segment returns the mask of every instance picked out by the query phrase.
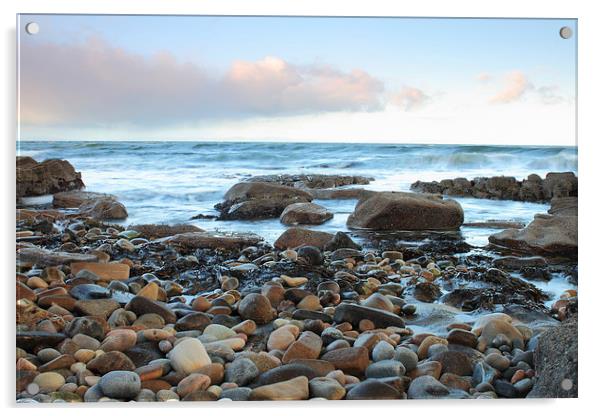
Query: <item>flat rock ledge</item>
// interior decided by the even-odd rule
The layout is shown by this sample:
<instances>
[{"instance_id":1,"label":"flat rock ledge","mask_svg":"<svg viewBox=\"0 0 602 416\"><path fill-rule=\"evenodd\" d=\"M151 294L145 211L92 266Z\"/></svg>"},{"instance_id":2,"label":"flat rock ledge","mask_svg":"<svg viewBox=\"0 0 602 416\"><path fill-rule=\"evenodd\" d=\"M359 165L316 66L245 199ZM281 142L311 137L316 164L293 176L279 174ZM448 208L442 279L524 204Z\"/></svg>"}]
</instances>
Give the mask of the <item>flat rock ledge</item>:
<instances>
[{"instance_id":1,"label":"flat rock ledge","mask_svg":"<svg viewBox=\"0 0 602 416\"><path fill-rule=\"evenodd\" d=\"M469 180L465 178L446 179L441 181L426 182L418 181L411 185L411 190L415 192L479 198L486 199L513 200L531 202L545 202L558 197L578 196L578 178L571 172L549 172L544 179L535 174L529 175L527 179L520 181L513 177L500 176L490 177L480 177Z\"/></svg>"},{"instance_id":2,"label":"flat rock ledge","mask_svg":"<svg viewBox=\"0 0 602 416\"><path fill-rule=\"evenodd\" d=\"M538 255L576 257L578 249L578 230L577 197L553 198L549 214L539 214L535 216L533 221L524 228L520 229L508 229L489 236L489 242L494 245L521 252L525 252Z\"/></svg>"}]
</instances>

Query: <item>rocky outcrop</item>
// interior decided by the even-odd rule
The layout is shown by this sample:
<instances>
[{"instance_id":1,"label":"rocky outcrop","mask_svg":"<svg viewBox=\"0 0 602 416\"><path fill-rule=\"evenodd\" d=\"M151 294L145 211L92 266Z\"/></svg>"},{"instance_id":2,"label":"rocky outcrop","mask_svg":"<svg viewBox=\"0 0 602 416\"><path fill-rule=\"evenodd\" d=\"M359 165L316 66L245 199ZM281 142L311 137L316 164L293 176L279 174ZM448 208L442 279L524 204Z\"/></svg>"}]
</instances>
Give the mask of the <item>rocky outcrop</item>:
<instances>
[{"instance_id":1,"label":"rocky outcrop","mask_svg":"<svg viewBox=\"0 0 602 416\"><path fill-rule=\"evenodd\" d=\"M435 195L421 195L403 192L380 192L369 195L358 201L354 211L348 218L347 225L351 228L381 230L445 230L458 229L464 221L464 215L462 207L455 200L445 199Z\"/></svg>"},{"instance_id":2,"label":"rocky outcrop","mask_svg":"<svg viewBox=\"0 0 602 416\"><path fill-rule=\"evenodd\" d=\"M578 398L578 317L574 316L558 326L547 331L540 335L534 355L534 363L536 375L534 387L528 395L529 398Z\"/></svg>"},{"instance_id":3,"label":"rocky outcrop","mask_svg":"<svg viewBox=\"0 0 602 416\"><path fill-rule=\"evenodd\" d=\"M333 214L324 207L313 203L308 202L306 203L295 203L287 206L280 216L280 221L284 224L288 225L309 224L315 224L313 225L321 224L333 218Z\"/></svg>"},{"instance_id":4,"label":"rocky outcrop","mask_svg":"<svg viewBox=\"0 0 602 416\"><path fill-rule=\"evenodd\" d=\"M17 198L23 197L47 195L64 191L80 189L84 187L80 172L76 172L73 166L67 160L49 159L39 163L31 157L25 157L19 156L16 160L16 194Z\"/></svg>"},{"instance_id":5,"label":"rocky outcrop","mask_svg":"<svg viewBox=\"0 0 602 416\"><path fill-rule=\"evenodd\" d=\"M118 201L114 195L93 192L81 191L70 191L58 193L53 196L53 206L56 208L77 208L80 215L89 217L99 220L114 220L127 218L128 214L124 205Z\"/></svg>"},{"instance_id":6,"label":"rocky outcrop","mask_svg":"<svg viewBox=\"0 0 602 416\"><path fill-rule=\"evenodd\" d=\"M150 239L162 238L179 234L194 232L200 232L205 231L191 224L176 224L172 225L162 224L135 224L128 226L128 230L133 230L139 232L141 236Z\"/></svg>"},{"instance_id":7,"label":"rocky outcrop","mask_svg":"<svg viewBox=\"0 0 602 416\"><path fill-rule=\"evenodd\" d=\"M511 249L516 251L539 255L576 257L578 248L578 231L577 198L573 197L553 199L549 214L539 214L535 216L534 220L523 229L508 229L492 235L488 238L491 244Z\"/></svg>"},{"instance_id":8,"label":"rocky outcrop","mask_svg":"<svg viewBox=\"0 0 602 416\"><path fill-rule=\"evenodd\" d=\"M337 175L309 174L302 174L296 175L284 174L282 175L266 175L253 177L247 180L249 182L258 182L273 183L291 187L300 188L320 189L333 188L350 185L365 185L371 183L369 182L375 179L361 176Z\"/></svg>"},{"instance_id":9,"label":"rocky outcrop","mask_svg":"<svg viewBox=\"0 0 602 416\"><path fill-rule=\"evenodd\" d=\"M302 190L287 186L265 182L243 182L235 185L229 189L224 198L224 202L218 204L214 207L220 212L219 219L224 220L238 220L272 218L278 218L287 206L299 202L309 202L313 199L311 195Z\"/></svg>"},{"instance_id":10,"label":"rocky outcrop","mask_svg":"<svg viewBox=\"0 0 602 416\"><path fill-rule=\"evenodd\" d=\"M427 182L417 181L411 185L411 190L417 192L490 199L511 200L535 202L549 201L554 198L577 196L578 190L578 180L573 172L549 172L544 179L535 174L529 175L527 179L520 181L513 177L498 176L489 178L481 177L470 180L465 178L447 179L440 181Z\"/></svg>"}]
</instances>

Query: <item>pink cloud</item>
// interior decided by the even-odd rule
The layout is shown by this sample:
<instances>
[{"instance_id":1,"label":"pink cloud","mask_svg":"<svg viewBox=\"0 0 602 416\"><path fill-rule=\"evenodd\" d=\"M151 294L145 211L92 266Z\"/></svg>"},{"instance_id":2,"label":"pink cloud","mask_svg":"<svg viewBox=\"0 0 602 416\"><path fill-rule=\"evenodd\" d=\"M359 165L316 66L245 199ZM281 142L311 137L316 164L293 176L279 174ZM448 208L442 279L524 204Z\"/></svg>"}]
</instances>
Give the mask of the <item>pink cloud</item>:
<instances>
[{"instance_id":1,"label":"pink cloud","mask_svg":"<svg viewBox=\"0 0 602 416\"><path fill-rule=\"evenodd\" d=\"M392 104L402 108L406 111L411 111L420 108L426 104L432 98L419 88L413 87L405 86L397 93L392 96L390 100Z\"/></svg>"},{"instance_id":2,"label":"pink cloud","mask_svg":"<svg viewBox=\"0 0 602 416\"><path fill-rule=\"evenodd\" d=\"M223 74L211 73L196 63L184 62L165 52L148 57L115 47L100 39L89 39L80 44L65 44L24 42L21 47L20 72L20 114L22 123L36 125L78 124L83 125L142 124L146 125L194 122L209 118L237 118L256 115L302 114L335 111L360 111L380 108L383 89L383 83L360 69L345 72L326 66L302 66L289 63L278 57L267 57L255 62L237 61Z\"/></svg>"},{"instance_id":3,"label":"pink cloud","mask_svg":"<svg viewBox=\"0 0 602 416\"><path fill-rule=\"evenodd\" d=\"M525 74L520 71L513 71L506 75L504 88L488 100L494 104L507 104L521 99L528 90L532 88L532 84L528 80Z\"/></svg>"}]
</instances>

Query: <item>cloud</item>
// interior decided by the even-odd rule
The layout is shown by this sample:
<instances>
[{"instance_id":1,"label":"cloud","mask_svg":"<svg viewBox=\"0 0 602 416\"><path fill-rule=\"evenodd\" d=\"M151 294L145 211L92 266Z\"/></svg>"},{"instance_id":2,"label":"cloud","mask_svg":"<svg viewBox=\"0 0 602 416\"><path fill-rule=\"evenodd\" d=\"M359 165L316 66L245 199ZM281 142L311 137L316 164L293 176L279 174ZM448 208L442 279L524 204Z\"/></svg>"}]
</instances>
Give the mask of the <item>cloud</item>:
<instances>
[{"instance_id":1,"label":"cloud","mask_svg":"<svg viewBox=\"0 0 602 416\"><path fill-rule=\"evenodd\" d=\"M533 88L532 84L528 80L525 74L520 71L513 71L506 75L504 88L493 96L489 101L494 104L506 104L520 100L529 89Z\"/></svg>"},{"instance_id":2,"label":"cloud","mask_svg":"<svg viewBox=\"0 0 602 416\"><path fill-rule=\"evenodd\" d=\"M431 97L426 94L420 89L413 87L405 86L399 92L395 94L391 97L390 102L394 105L400 107L406 111L411 111L422 107L430 101Z\"/></svg>"},{"instance_id":3,"label":"cloud","mask_svg":"<svg viewBox=\"0 0 602 416\"><path fill-rule=\"evenodd\" d=\"M476 78L479 82L486 83L490 82L493 78L492 75L486 72L482 72L482 73L477 74Z\"/></svg>"},{"instance_id":4,"label":"cloud","mask_svg":"<svg viewBox=\"0 0 602 416\"><path fill-rule=\"evenodd\" d=\"M33 40L23 41L20 52L20 115L22 123L33 125L77 125L108 126L120 124L145 125L193 123L209 119L242 118L255 115L269 116L344 111L368 111L382 108L382 95L384 88L382 82L360 69L344 72L328 66L296 65L276 57L267 57L255 62L235 61L225 73L213 73L195 63L180 61L167 52L144 56L111 45L99 38L90 38L83 43L72 44L40 43Z\"/></svg>"}]
</instances>

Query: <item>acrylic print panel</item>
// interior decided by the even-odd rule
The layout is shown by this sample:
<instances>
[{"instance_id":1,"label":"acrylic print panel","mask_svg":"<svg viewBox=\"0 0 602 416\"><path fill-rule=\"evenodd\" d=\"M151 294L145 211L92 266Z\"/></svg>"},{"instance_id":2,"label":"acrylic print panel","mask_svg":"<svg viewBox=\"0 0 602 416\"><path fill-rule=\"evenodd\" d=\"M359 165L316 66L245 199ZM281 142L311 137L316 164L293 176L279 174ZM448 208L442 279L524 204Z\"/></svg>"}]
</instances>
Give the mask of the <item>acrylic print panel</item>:
<instances>
[{"instance_id":1,"label":"acrylic print panel","mask_svg":"<svg viewBox=\"0 0 602 416\"><path fill-rule=\"evenodd\" d=\"M16 398L19 403L131 401L431 399L577 397L577 272L576 21L568 19L495 19L173 16L21 15L18 20L19 135L17 143Z\"/></svg>"}]
</instances>

